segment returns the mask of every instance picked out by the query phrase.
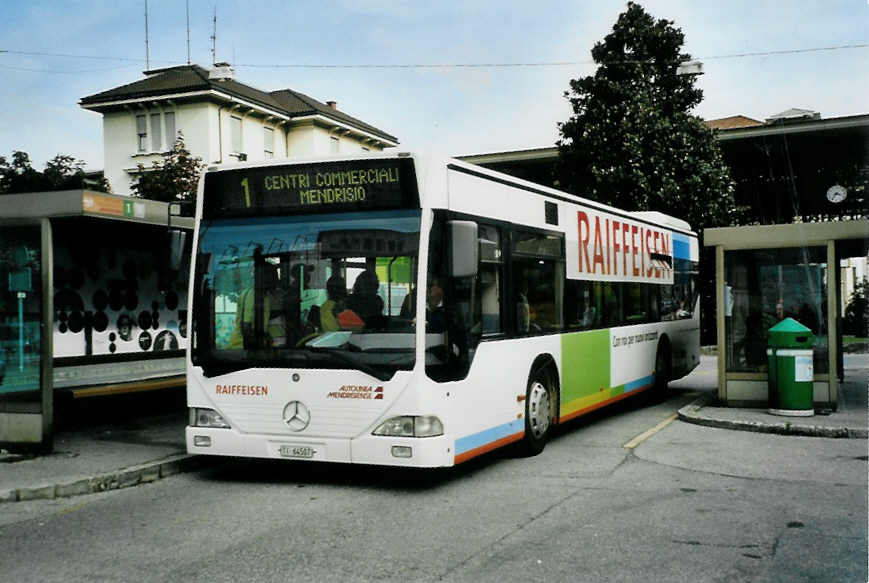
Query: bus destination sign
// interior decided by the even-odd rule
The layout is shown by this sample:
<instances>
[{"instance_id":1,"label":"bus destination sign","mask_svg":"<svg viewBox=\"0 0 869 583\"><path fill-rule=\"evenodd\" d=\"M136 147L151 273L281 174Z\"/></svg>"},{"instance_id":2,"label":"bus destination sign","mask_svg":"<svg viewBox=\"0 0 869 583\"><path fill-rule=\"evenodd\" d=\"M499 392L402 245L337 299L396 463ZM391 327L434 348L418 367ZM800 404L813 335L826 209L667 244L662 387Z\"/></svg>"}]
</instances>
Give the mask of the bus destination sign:
<instances>
[{"instance_id":1,"label":"bus destination sign","mask_svg":"<svg viewBox=\"0 0 869 583\"><path fill-rule=\"evenodd\" d=\"M309 164L293 164L235 169L208 173L205 178L203 212L206 218L318 213L419 207L419 202L414 168L412 159L365 159Z\"/></svg>"}]
</instances>

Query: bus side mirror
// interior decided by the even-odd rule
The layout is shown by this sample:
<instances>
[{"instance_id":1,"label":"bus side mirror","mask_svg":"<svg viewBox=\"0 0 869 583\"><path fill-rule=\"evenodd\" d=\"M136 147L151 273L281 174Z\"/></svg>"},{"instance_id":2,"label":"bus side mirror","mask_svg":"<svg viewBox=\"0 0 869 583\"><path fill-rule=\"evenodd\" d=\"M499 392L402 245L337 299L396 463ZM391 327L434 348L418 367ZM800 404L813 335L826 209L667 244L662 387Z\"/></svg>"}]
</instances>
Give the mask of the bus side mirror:
<instances>
[{"instance_id":1,"label":"bus side mirror","mask_svg":"<svg viewBox=\"0 0 869 583\"><path fill-rule=\"evenodd\" d=\"M450 276L455 278L475 276L477 274L479 258L478 225L472 221L453 220L448 222L450 247L449 254L450 261L449 270Z\"/></svg>"}]
</instances>

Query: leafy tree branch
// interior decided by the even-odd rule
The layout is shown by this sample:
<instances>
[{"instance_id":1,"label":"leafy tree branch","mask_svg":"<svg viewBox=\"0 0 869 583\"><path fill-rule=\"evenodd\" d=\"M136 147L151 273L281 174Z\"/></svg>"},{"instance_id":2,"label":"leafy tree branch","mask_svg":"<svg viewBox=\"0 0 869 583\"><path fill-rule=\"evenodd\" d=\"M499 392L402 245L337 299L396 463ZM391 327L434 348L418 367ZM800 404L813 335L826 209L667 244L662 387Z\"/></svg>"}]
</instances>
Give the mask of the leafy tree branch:
<instances>
[{"instance_id":1,"label":"leafy tree branch","mask_svg":"<svg viewBox=\"0 0 869 583\"><path fill-rule=\"evenodd\" d=\"M186 201L195 201L198 183L204 164L201 158L192 156L185 146L183 135L179 130L178 136L169 152L164 153L161 160L155 160L149 169L142 164L138 164L138 173L139 179L132 185L133 195L139 197L167 202Z\"/></svg>"}]
</instances>

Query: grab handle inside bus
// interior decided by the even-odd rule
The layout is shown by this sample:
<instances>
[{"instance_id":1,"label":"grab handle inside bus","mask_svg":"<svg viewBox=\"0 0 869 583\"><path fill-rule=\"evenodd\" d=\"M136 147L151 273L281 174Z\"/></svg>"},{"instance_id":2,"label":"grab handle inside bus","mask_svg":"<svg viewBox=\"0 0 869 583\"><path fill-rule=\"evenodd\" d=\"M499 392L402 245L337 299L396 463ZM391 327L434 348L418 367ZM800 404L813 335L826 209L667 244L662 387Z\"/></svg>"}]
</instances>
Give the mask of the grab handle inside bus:
<instances>
[{"instance_id":1,"label":"grab handle inside bus","mask_svg":"<svg viewBox=\"0 0 869 583\"><path fill-rule=\"evenodd\" d=\"M476 276L478 267L479 248L477 223L472 221L452 220L448 222L450 237L450 276L455 278Z\"/></svg>"}]
</instances>

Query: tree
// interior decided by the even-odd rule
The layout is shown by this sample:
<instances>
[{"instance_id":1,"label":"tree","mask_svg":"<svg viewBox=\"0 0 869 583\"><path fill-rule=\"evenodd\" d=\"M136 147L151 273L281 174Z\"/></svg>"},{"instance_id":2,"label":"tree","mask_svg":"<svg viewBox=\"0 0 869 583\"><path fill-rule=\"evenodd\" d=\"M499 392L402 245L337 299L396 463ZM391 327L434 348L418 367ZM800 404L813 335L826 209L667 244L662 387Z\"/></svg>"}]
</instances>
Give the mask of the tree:
<instances>
[{"instance_id":1,"label":"tree","mask_svg":"<svg viewBox=\"0 0 869 583\"><path fill-rule=\"evenodd\" d=\"M558 176L561 188L627 210L656 210L687 220L695 229L732 224L735 220L734 185L711 131L691 111L702 99L702 91L694 86L694 75L678 75L677 67L691 58L681 51L685 36L671 21L654 19L638 4L629 1L626 12L620 14L611 33L592 48L593 59L599 66L594 75L572 80L565 96L571 103L574 115L560 125Z\"/></svg>"},{"instance_id":2,"label":"tree","mask_svg":"<svg viewBox=\"0 0 869 583\"><path fill-rule=\"evenodd\" d=\"M28 153L14 150L11 161L0 155L0 194L7 194L78 189L88 189L109 192L111 188L105 178L89 178L84 169L84 161L78 160L71 156L59 154L46 163L45 170L41 172L33 168Z\"/></svg>"},{"instance_id":3,"label":"tree","mask_svg":"<svg viewBox=\"0 0 869 583\"><path fill-rule=\"evenodd\" d=\"M843 333L849 335L853 335L864 338L869 334L869 280L865 279L857 283L846 307L842 323Z\"/></svg>"},{"instance_id":4,"label":"tree","mask_svg":"<svg viewBox=\"0 0 869 583\"><path fill-rule=\"evenodd\" d=\"M162 160L155 160L149 170L142 164L138 165L139 180L132 186L134 196L167 202L186 201L194 201L200 175L204 165L201 158L192 156L185 146L182 133L179 131L172 149L162 155Z\"/></svg>"}]
</instances>

